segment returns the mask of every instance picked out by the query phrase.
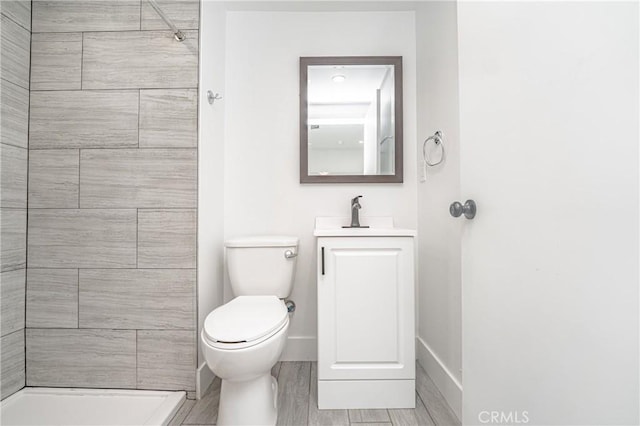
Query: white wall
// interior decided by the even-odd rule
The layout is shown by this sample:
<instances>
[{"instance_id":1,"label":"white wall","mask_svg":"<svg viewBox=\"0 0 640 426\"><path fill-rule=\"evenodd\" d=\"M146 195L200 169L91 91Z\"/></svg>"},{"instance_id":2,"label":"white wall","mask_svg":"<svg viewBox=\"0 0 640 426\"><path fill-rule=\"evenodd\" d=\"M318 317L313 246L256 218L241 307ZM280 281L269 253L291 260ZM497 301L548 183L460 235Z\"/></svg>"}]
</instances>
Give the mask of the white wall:
<instances>
[{"instance_id":1,"label":"white wall","mask_svg":"<svg viewBox=\"0 0 640 426\"><path fill-rule=\"evenodd\" d=\"M225 238L254 234L290 234L300 237L298 265L292 298L298 306L292 322L285 359L316 359L316 289L315 240L312 235L315 216L346 216L350 215L349 200L355 195L363 195L361 215L393 216L399 226L413 228L417 227L416 170L415 154L416 144L415 86L416 82L415 16L413 12L256 12L228 11L226 21L225 150L225 189L224 206ZM404 56L404 131L405 157L404 184L366 185L300 185L299 180L299 94L298 61L300 56L339 56L344 55L377 55Z\"/></svg>"},{"instance_id":2,"label":"white wall","mask_svg":"<svg viewBox=\"0 0 640 426\"><path fill-rule=\"evenodd\" d=\"M394 215L398 225L419 228L418 357L456 412L460 413L461 356L460 241L464 220L452 220L446 211L451 200L463 200L470 194L460 194L457 70L458 38L456 7L453 2L431 2L397 7L418 8L416 28L411 13L369 13L356 10L387 7L384 2L351 2L335 5L351 13L326 13L329 2L263 2L235 7L263 9L264 13L221 12L222 22L213 22L219 43L203 48L202 79L213 78L206 67L221 66L211 83L218 90L217 77L231 76L224 86L226 118L224 161L224 237L221 233L219 176L222 170L222 147L207 150L207 136L221 142L222 110L214 108L214 115L201 115L201 126L215 131L201 134L200 167L209 171L213 190L208 194L209 217L201 199L199 239L209 238L208 248L200 241L199 268L200 308L220 303L220 284L202 301L213 277L220 279L222 238L259 233L290 233L301 237L299 265L293 297L299 307L290 332L289 360L315 356L316 305L313 218L322 215L348 215L348 198L363 193L363 215ZM568 287L562 275L544 277L544 288L528 306L546 306L542 318L539 309L526 310L531 317L515 321L498 311L497 315L513 334L497 342L508 346L498 359L491 342L484 342L488 355L484 365L498 367L470 380L481 386L467 388L469 373L465 364L465 399L474 402L466 408L473 416L478 409L534 407L539 414L534 423L637 423L637 213L637 122L634 137L628 138L628 126L609 143L608 127L620 131L619 111L637 115L637 58L607 57L609 48L594 56L581 48L589 44L599 48L613 40L613 27L635 17L635 26L622 42L637 47L637 8L611 16L596 8L583 15L566 3L556 10L543 9L558 5L547 1L518 8L510 2L463 3L462 45L477 56L459 70L467 77L480 78L473 86L483 91L485 73L496 72L502 89L511 84L512 90L487 92L483 104L467 110L467 119L501 101L507 113L485 123L487 132L473 135L473 142L492 148L491 137L505 137L504 124L527 125L532 134L513 133L514 150L493 153L501 160L517 152L562 154L562 161L570 162L588 155L581 168L572 169L583 197L580 201L550 180L547 187L569 212L589 211L596 202L605 201L611 210L600 211L600 220L583 227L584 245L602 269L589 278L591 264L574 255L562 267L584 272L584 282L575 280ZM405 183L401 185L299 185L298 180L298 55L401 55L405 56ZM581 64L606 70L612 58L612 69L628 71L610 80L594 80L595 96L613 84L616 90L606 103L560 91L584 74ZM421 152L421 141L436 130L444 131L447 163L428 171L425 184L416 185L416 152ZM575 333L548 315L550 309L566 310L565 322L573 314L597 333ZM525 326L534 335L533 347L552 336L556 344L531 351L517 337ZM545 46L558 46L553 65L530 55L531 46ZM540 111L521 102L519 91L528 80L525 96L536 99L537 93L546 93ZM551 364L520 363L541 354L561 364L565 370L543 370ZM539 145L560 129L565 139L554 138L553 152L539 150ZM619 357L613 364L606 349L613 342ZM593 303L575 309L575 294ZM603 238L604 244L591 247L593 231ZM287 9L308 7L317 13L291 13ZM544 166L531 165L537 176L544 176ZM482 58L488 45L499 55ZM208 274L202 259L215 259ZM578 31L573 39L565 39L576 23ZM205 232L204 222L214 223L215 231ZM600 140L588 137L595 124ZM635 96L635 104L629 105L625 93ZM562 250L556 250L558 264L563 264ZM473 167L473 158L466 158L466 167ZM208 29L202 25L203 46ZM600 189L591 192L584 181ZM523 276L535 277L536 273L521 271ZM538 127L541 110L545 127ZM560 104L552 95L563 93ZM526 377L526 387L517 381Z\"/></svg>"},{"instance_id":3,"label":"white wall","mask_svg":"<svg viewBox=\"0 0 640 426\"><path fill-rule=\"evenodd\" d=\"M198 393L207 389L208 383L213 377L204 360L199 339L199 332L203 326L204 320L211 311L222 303L223 261L223 226L224 158L224 102L217 101L211 106L207 101L206 91L222 92L224 87L225 11L221 3L205 1L201 5L200 46L199 129L198 186L198 270L197 274L198 290L198 362L199 370L197 386Z\"/></svg>"},{"instance_id":4,"label":"white wall","mask_svg":"<svg viewBox=\"0 0 640 426\"><path fill-rule=\"evenodd\" d=\"M639 107L638 2L461 2L458 7L460 92L461 185L464 197L477 199L477 218L465 222L463 240L463 334L464 424L486 423L489 416L478 417L484 410L518 414L522 422L526 410L529 425L639 425L638 340L638 201Z\"/></svg>"},{"instance_id":5,"label":"white wall","mask_svg":"<svg viewBox=\"0 0 640 426\"><path fill-rule=\"evenodd\" d=\"M443 132L446 152L446 161L440 165L428 168L425 181L418 184L418 223L419 249L417 353L419 361L434 381L456 414L461 417L462 388L462 357L460 243L463 220L451 218L448 211L449 203L460 199L458 80L457 23L456 2L427 2L421 6L417 15L418 83L418 137L417 156L419 163L418 175L422 178L422 141L439 130Z\"/></svg>"}]
</instances>

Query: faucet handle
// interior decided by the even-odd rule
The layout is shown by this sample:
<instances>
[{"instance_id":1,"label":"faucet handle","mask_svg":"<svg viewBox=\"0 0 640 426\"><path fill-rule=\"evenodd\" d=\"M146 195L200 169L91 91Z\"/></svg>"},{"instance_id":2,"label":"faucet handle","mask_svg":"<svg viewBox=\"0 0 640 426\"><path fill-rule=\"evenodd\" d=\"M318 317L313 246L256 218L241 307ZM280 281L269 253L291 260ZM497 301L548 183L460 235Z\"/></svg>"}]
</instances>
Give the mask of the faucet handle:
<instances>
[{"instance_id":1,"label":"faucet handle","mask_svg":"<svg viewBox=\"0 0 640 426\"><path fill-rule=\"evenodd\" d=\"M362 208L358 200L364 196L358 195L351 200L351 225L342 227L349 228L367 228L370 226L361 226L359 220L359 210Z\"/></svg>"}]
</instances>

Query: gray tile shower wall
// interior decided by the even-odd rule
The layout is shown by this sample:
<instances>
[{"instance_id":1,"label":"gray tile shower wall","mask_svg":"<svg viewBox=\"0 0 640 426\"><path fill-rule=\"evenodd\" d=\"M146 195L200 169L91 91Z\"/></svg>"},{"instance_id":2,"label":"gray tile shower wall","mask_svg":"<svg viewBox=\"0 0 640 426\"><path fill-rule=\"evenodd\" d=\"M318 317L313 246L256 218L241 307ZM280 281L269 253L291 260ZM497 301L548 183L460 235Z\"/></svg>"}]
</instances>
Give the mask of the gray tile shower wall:
<instances>
[{"instance_id":1,"label":"gray tile shower wall","mask_svg":"<svg viewBox=\"0 0 640 426\"><path fill-rule=\"evenodd\" d=\"M2 361L1 370L2 380L0 385L1 389L2 397L5 398L10 395L23 388L25 384L25 330L23 329L7 335L2 336L0 350Z\"/></svg>"},{"instance_id":2,"label":"gray tile shower wall","mask_svg":"<svg viewBox=\"0 0 640 426\"><path fill-rule=\"evenodd\" d=\"M192 330L195 313L195 295L193 291L195 283L195 271L191 269L81 269L79 276L79 326L83 328L132 329L159 329L164 330L181 329ZM158 342L163 345L170 342Z\"/></svg>"},{"instance_id":3,"label":"gray tile shower wall","mask_svg":"<svg viewBox=\"0 0 640 426\"><path fill-rule=\"evenodd\" d=\"M199 0L158 0L159 5L188 37L183 44L174 40L171 32L146 0L33 0L30 119L28 194L28 235L26 285L26 383L30 386L105 387L194 391L196 368L196 273L198 40ZM26 101L14 94L12 122L17 121ZM18 266L21 262L18 251L2 255ZM12 133L13 146L23 143ZM19 200L12 189L11 200Z\"/></svg>"},{"instance_id":4,"label":"gray tile shower wall","mask_svg":"<svg viewBox=\"0 0 640 426\"><path fill-rule=\"evenodd\" d=\"M28 250L29 268L129 268L136 267L136 209L39 209L33 208L29 210L28 231Z\"/></svg>"},{"instance_id":5,"label":"gray tile shower wall","mask_svg":"<svg viewBox=\"0 0 640 426\"><path fill-rule=\"evenodd\" d=\"M136 388L136 330L56 329L26 329L27 357L27 385L66 387L115 388Z\"/></svg>"},{"instance_id":6,"label":"gray tile shower wall","mask_svg":"<svg viewBox=\"0 0 640 426\"><path fill-rule=\"evenodd\" d=\"M2 64L0 64L0 70L3 78L16 84L26 89L29 88L30 35L29 31L3 14L1 14L0 19L1 28L0 29L2 47Z\"/></svg>"},{"instance_id":7,"label":"gray tile shower wall","mask_svg":"<svg viewBox=\"0 0 640 426\"><path fill-rule=\"evenodd\" d=\"M3 0L0 4L0 10L2 14L27 30L31 31L31 0Z\"/></svg>"},{"instance_id":8,"label":"gray tile shower wall","mask_svg":"<svg viewBox=\"0 0 640 426\"><path fill-rule=\"evenodd\" d=\"M82 150L80 156L80 208L124 208L128 207L145 208L195 208L197 204L197 157L195 149L100 149L96 150Z\"/></svg>"},{"instance_id":9,"label":"gray tile shower wall","mask_svg":"<svg viewBox=\"0 0 640 426\"><path fill-rule=\"evenodd\" d=\"M74 90L81 89L82 33L34 33L32 37L32 43L31 86L31 90Z\"/></svg>"},{"instance_id":10,"label":"gray tile shower wall","mask_svg":"<svg viewBox=\"0 0 640 426\"><path fill-rule=\"evenodd\" d=\"M183 31L187 38L184 42L177 42L170 31L156 30L152 31L85 33L83 37L83 58L82 87L86 89L173 88L191 88L197 86L198 62L198 31ZM163 52L163 56L159 57L157 52Z\"/></svg>"},{"instance_id":11,"label":"gray tile shower wall","mask_svg":"<svg viewBox=\"0 0 640 426\"><path fill-rule=\"evenodd\" d=\"M0 398L4 399L25 386L25 319L27 207L29 75L31 34L31 1L0 1L0 99L1 103L0 126L0 235L1 244L0 263L1 274L0 279L0 356L1 376Z\"/></svg>"},{"instance_id":12,"label":"gray tile shower wall","mask_svg":"<svg viewBox=\"0 0 640 426\"><path fill-rule=\"evenodd\" d=\"M33 32L45 32L49 33L62 32L91 31L134 31L140 29L140 0L93 0L89 1L67 0L34 0L33 11Z\"/></svg>"},{"instance_id":13,"label":"gray tile shower wall","mask_svg":"<svg viewBox=\"0 0 640 426\"><path fill-rule=\"evenodd\" d=\"M28 273L26 324L27 328L78 328L78 323L79 274L78 269L47 269L29 268Z\"/></svg>"},{"instance_id":14,"label":"gray tile shower wall","mask_svg":"<svg viewBox=\"0 0 640 426\"><path fill-rule=\"evenodd\" d=\"M37 91L31 90L30 119L30 149L111 148L138 147L138 114L139 94L138 90L118 91Z\"/></svg>"},{"instance_id":15,"label":"gray tile shower wall","mask_svg":"<svg viewBox=\"0 0 640 426\"><path fill-rule=\"evenodd\" d=\"M46 150L31 150L29 157L28 203L30 208L79 208L79 149L48 149Z\"/></svg>"},{"instance_id":16,"label":"gray tile shower wall","mask_svg":"<svg viewBox=\"0 0 640 426\"><path fill-rule=\"evenodd\" d=\"M0 87L1 109L0 119L2 130L1 140L3 144L11 145L26 149L28 148L28 126L29 104L29 90L2 78L0 81ZM2 61L6 61L3 56ZM0 5L4 5L4 1Z\"/></svg>"}]
</instances>

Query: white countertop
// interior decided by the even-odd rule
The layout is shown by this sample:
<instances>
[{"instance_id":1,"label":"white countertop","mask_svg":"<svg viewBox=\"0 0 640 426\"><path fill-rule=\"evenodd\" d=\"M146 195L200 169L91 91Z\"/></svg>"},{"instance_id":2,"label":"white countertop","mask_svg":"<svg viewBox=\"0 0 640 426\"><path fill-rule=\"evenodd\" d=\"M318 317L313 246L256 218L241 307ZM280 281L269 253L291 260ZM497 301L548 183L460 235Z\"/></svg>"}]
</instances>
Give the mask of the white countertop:
<instances>
[{"instance_id":1,"label":"white countertop","mask_svg":"<svg viewBox=\"0 0 640 426\"><path fill-rule=\"evenodd\" d=\"M394 236L401 236L416 237L417 231L412 229L398 228L394 228L392 217L360 217L360 225L369 225L369 228L341 228L350 224L350 218L346 217L317 217L313 235L317 237L371 237Z\"/></svg>"}]
</instances>

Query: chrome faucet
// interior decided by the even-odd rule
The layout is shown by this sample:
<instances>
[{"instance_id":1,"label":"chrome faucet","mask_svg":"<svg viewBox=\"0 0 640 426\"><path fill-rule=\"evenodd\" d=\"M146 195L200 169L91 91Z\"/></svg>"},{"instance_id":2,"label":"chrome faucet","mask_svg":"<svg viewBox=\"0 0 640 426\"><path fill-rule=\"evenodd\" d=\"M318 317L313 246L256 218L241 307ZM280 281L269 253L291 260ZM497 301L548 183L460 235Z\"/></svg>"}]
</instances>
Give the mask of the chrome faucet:
<instances>
[{"instance_id":1,"label":"chrome faucet","mask_svg":"<svg viewBox=\"0 0 640 426\"><path fill-rule=\"evenodd\" d=\"M359 216L359 210L362 208L358 200L364 196L360 195L358 196L357 196L351 200L351 223L350 227L358 227L356 228L363 227L360 225Z\"/></svg>"}]
</instances>

